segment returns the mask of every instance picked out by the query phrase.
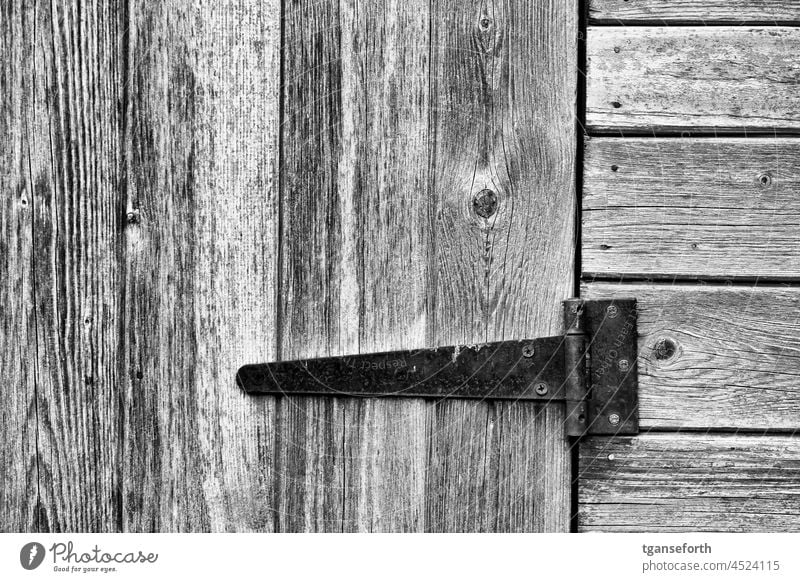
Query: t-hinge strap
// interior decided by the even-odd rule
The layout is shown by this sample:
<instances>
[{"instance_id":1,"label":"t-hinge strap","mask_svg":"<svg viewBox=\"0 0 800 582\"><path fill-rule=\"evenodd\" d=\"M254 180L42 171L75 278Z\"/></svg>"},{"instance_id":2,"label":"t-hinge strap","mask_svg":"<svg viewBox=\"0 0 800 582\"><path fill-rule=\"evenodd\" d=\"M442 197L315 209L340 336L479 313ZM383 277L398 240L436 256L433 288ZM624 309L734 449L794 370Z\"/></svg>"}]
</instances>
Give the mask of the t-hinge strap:
<instances>
[{"instance_id":1,"label":"t-hinge strap","mask_svg":"<svg viewBox=\"0 0 800 582\"><path fill-rule=\"evenodd\" d=\"M566 405L566 433L571 436L590 434L638 434L637 316L636 299L593 300L569 299L564 302L564 334L559 336L478 344L267 363L242 366L237 374L237 383L248 393L353 397L396 397L496 399L547 402L563 401Z\"/></svg>"}]
</instances>

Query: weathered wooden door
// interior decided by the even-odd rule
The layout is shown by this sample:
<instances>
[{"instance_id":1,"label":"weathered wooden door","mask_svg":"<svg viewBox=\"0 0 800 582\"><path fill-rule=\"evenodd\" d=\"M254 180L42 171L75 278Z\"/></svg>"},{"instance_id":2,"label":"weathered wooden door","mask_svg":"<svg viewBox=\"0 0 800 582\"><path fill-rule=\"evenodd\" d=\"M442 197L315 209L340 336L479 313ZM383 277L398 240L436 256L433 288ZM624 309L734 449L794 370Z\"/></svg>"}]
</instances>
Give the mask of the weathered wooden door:
<instances>
[{"instance_id":1,"label":"weathered wooden door","mask_svg":"<svg viewBox=\"0 0 800 582\"><path fill-rule=\"evenodd\" d=\"M281 359L553 335L560 330L560 301L574 294L578 0L307 2L228 0L223 2L115 1L100 5L58 0L50 3L4 2L0 15L3 43L0 120L2 361L0 525L10 531L354 530L563 531L570 525L570 452L563 428L564 406L497 402L246 397L235 387L234 374L241 364Z\"/></svg>"}]
</instances>

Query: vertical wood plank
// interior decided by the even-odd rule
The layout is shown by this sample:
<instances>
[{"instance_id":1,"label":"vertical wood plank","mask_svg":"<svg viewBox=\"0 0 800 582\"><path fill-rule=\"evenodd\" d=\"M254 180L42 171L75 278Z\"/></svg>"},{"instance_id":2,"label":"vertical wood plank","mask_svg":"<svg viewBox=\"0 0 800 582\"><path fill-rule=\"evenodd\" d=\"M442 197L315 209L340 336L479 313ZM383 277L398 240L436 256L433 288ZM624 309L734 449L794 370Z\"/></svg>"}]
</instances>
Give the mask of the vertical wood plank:
<instances>
[{"instance_id":1,"label":"vertical wood plank","mask_svg":"<svg viewBox=\"0 0 800 582\"><path fill-rule=\"evenodd\" d=\"M560 327L560 301L573 293L575 105L577 49L577 6L575 2L463 2L435 2L432 17L432 178L437 198L435 252L435 326L432 335L436 344L474 343L557 333ZM439 407L433 438L427 494L431 502L428 527L435 530L563 531L569 527L569 477L568 444L562 428L563 406L541 409L532 404L443 402ZM472 202L477 197L496 197L497 211L483 218ZM505 462L510 458L528 471L515 471ZM542 432L545 425L556 430Z\"/></svg>"},{"instance_id":2,"label":"vertical wood plank","mask_svg":"<svg viewBox=\"0 0 800 582\"><path fill-rule=\"evenodd\" d=\"M281 294L282 358L367 352L417 347L424 342L427 318L426 295L429 202L424 192L427 184L428 4L390 0L376 3L297 2L285 7L281 192L283 216ZM281 530L419 530L423 528L424 480L428 405L420 400L374 401L284 398L279 405L281 443L277 473L281 502Z\"/></svg>"},{"instance_id":3,"label":"vertical wood plank","mask_svg":"<svg viewBox=\"0 0 800 582\"><path fill-rule=\"evenodd\" d=\"M3 381L0 387L0 473L3 485L0 489L0 532L36 531L38 527L36 511L38 479L36 440L36 406L33 362L36 356L36 331L33 310L33 207L34 185L30 172L30 137L28 129L34 110L32 82L34 64L33 11L16 3L4 3L0 9L0 40L4 57L0 61L0 92L4 97L0 104L0 257L0 375Z\"/></svg>"},{"instance_id":4,"label":"vertical wood plank","mask_svg":"<svg viewBox=\"0 0 800 582\"><path fill-rule=\"evenodd\" d=\"M427 303L431 230L429 225L432 208L426 189L428 184L430 7L425 1L384 0L370 3L349 2L342 4L342 150L339 164L343 231L341 348L348 352L371 352L412 348L423 345L430 315ZM345 400L345 445L343 529L347 531L422 531L425 526L424 518L427 436L432 405L421 400L407 399L395 401Z\"/></svg>"},{"instance_id":5,"label":"vertical wood plank","mask_svg":"<svg viewBox=\"0 0 800 582\"><path fill-rule=\"evenodd\" d=\"M341 64L339 3L328 0L320 2L295 2L284 5L282 49L282 86L280 184L281 218L278 309L278 353L280 358L324 355L338 352L339 336L341 223L337 165L341 150ZM336 531L341 529L343 491L341 481L334 473L341 455L341 402L307 398L282 398L278 401L275 484L278 505L277 526L280 531Z\"/></svg>"},{"instance_id":6,"label":"vertical wood plank","mask_svg":"<svg viewBox=\"0 0 800 582\"><path fill-rule=\"evenodd\" d=\"M341 354L449 343L470 343L555 332L559 327L559 305L572 290L577 5L544 3L501 5L402 4L390 1L368 7L348 2L294 3L285 15L281 188L282 200L281 341L283 358ZM295 398L280 402L281 435L291 441L280 447L281 529L566 529L568 525L568 457L560 407L545 411L521 405L454 402L436 406L413 400L391 402ZM495 191L501 211L486 220L474 214L472 196L486 188ZM510 457L531 471L516 471L502 463ZM559 429L546 435L538 430L550 418ZM402 436L406 446L393 444Z\"/></svg>"},{"instance_id":7,"label":"vertical wood plank","mask_svg":"<svg viewBox=\"0 0 800 582\"><path fill-rule=\"evenodd\" d=\"M124 530L272 530L275 521L271 487L275 422L274 400L245 398L234 386L235 371L242 363L274 358L274 274L276 270L276 199L277 111L279 12L276 2L256 3L233 0L221 3L180 5L168 2L136 2L131 5L129 38L128 107L126 112L127 222L125 229L124 416Z\"/></svg>"},{"instance_id":8,"label":"vertical wood plank","mask_svg":"<svg viewBox=\"0 0 800 582\"><path fill-rule=\"evenodd\" d=\"M114 2L97 8L67 1L34 4L29 22L35 42L31 76L33 87L26 125L29 169L32 188L33 305L35 312L35 365L37 406L39 529L46 531L113 531L120 527L121 494L118 467L120 462L118 408L121 391L117 364L119 313L118 233L121 210L119 203L122 82L121 7Z\"/></svg>"}]
</instances>

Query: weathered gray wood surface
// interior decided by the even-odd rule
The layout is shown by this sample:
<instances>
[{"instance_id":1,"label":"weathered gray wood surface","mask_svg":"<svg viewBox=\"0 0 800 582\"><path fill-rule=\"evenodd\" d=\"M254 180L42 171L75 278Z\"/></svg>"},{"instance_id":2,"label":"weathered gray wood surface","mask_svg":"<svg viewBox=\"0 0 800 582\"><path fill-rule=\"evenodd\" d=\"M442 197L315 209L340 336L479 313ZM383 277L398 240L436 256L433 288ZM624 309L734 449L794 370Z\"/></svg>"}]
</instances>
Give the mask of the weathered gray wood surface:
<instances>
[{"instance_id":1,"label":"weathered gray wood surface","mask_svg":"<svg viewBox=\"0 0 800 582\"><path fill-rule=\"evenodd\" d=\"M571 2L550 6L517 1L503 7L443 2L360 6L324 2L292 9L286 18L282 183L281 356L288 357L338 354L484 341L556 332L558 303L571 290L573 176L576 7ZM569 455L561 424L563 410L520 404L402 401L334 401L306 398L282 401L279 434L293 441L295 450L279 458L280 492L295 483L290 504L280 512L282 529L477 530L564 530L569 526ZM498 197L498 211L486 220L471 208L474 195L488 188Z\"/></svg>"},{"instance_id":2,"label":"weathered gray wood surface","mask_svg":"<svg viewBox=\"0 0 800 582\"><path fill-rule=\"evenodd\" d=\"M431 249L432 271L430 311L437 316L429 322L428 335L434 344L471 343L551 334L560 331L559 301L572 294L574 259L574 169L577 60L577 1L547 2L467 3L450 0L434 3L432 16L431 121L428 144L429 177L436 200L429 211L435 235ZM455 401L441 404L432 445L431 484L427 494L436 528L449 530L566 531L569 526L569 455L563 429L563 406L540 407L519 403L472 404ZM481 190L491 190L497 198L497 212L487 218L479 217L471 203Z\"/></svg>"},{"instance_id":3,"label":"weathered gray wood surface","mask_svg":"<svg viewBox=\"0 0 800 582\"><path fill-rule=\"evenodd\" d=\"M582 295L588 298L637 297L639 309L639 375L640 423L644 429L729 429L800 430L800 389L797 379L800 374L800 290L795 287L761 286L634 284L595 283L583 284Z\"/></svg>"},{"instance_id":4,"label":"weathered gray wood surface","mask_svg":"<svg viewBox=\"0 0 800 582\"><path fill-rule=\"evenodd\" d=\"M0 205L0 376L2 380L0 412L0 531L28 531L37 529L37 439L35 379L36 365L36 330L32 302L34 274L33 265L34 184L30 171L30 149L27 145L28 126L33 113L31 73L34 56L34 45L32 37L32 14L14 5L0 11L0 36L3 40L3 57L0 61L0 144L0 191L2 198Z\"/></svg>"},{"instance_id":5,"label":"weathered gray wood surface","mask_svg":"<svg viewBox=\"0 0 800 582\"><path fill-rule=\"evenodd\" d=\"M4 46L1 88L3 103L0 137L3 210L3 335L2 339L3 499L0 530L20 531L71 528L105 530L117 528L120 482L115 469L119 462L117 432L120 393L117 358L119 314L117 301L116 238L118 167L120 118L116 103L122 83L117 82L118 49L109 33L117 24L113 11L98 13L75 44L64 33L84 17L79 8L56 3L40 6L17 3L5 6L0 21ZM86 90L85 83L97 74L107 81Z\"/></svg>"},{"instance_id":6,"label":"weathered gray wood surface","mask_svg":"<svg viewBox=\"0 0 800 582\"><path fill-rule=\"evenodd\" d=\"M795 23L800 22L800 4L795 0L632 0L588 0L589 18L591 23L678 23L695 22L705 24L714 24L726 22Z\"/></svg>"},{"instance_id":7,"label":"weathered gray wood surface","mask_svg":"<svg viewBox=\"0 0 800 582\"><path fill-rule=\"evenodd\" d=\"M485 403L251 398L239 393L233 382L238 365L281 358L553 334L559 327L559 301L572 290L577 9L575 3L514 2L509 5L400 3L372 6L320 1L285 7L283 63L280 56L281 15L277 4L232 0L210 5L139 1L104 10L60 1L44 6L3 9L0 23L10 59L3 58L2 155L2 318L2 417L0 530L104 531L265 530L565 530L569 522L569 460L561 407ZM476 216L471 199L482 188L496 191L498 211L487 219Z\"/></svg>"},{"instance_id":8,"label":"weathered gray wood surface","mask_svg":"<svg viewBox=\"0 0 800 582\"><path fill-rule=\"evenodd\" d=\"M800 49L800 29L791 27L679 27L589 27L587 39L587 99L586 120L589 131L640 132L693 130L706 132L723 131L741 132L759 130L798 132L800 128L800 93L796 90L800 80L800 61L795 57Z\"/></svg>"},{"instance_id":9,"label":"weathered gray wood surface","mask_svg":"<svg viewBox=\"0 0 800 582\"><path fill-rule=\"evenodd\" d=\"M795 57L800 41L797 28L776 26L650 26L654 24L797 23L799 6L785 2L722 2L590 0L589 17L592 24L644 24L648 26L589 27L587 47L587 124L589 131L627 137L592 137L586 141L582 209L582 296L589 298L635 296L639 305L640 437L592 438L580 442L579 477L579 531L800 531L800 440L793 436L721 434L712 431L797 431L800 406L800 291L791 285L800 274L797 191L800 181L797 142L790 138L716 138L715 133L796 133L800 126L797 90L800 68ZM651 279L644 283L601 282L595 279ZM649 429L694 431L648 433ZM676 137L632 137L661 133Z\"/></svg>"},{"instance_id":10,"label":"weathered gray wood surface","mask_svg":"<svg viewBox=\"0 0 800 582\"><path fill-rule=\"evenodd\" d=\"M609 276L628 275L731 278L758 277L797 278L800 274L800 203L796 194L800 186L800 141L793 139L764 138L760 139L590 138L585 145L582 247L582 269L585 274Z\"/></svg>"},{"instance_id":11,"label":"weathered gray wood surface","mask_svg":"<svg viewBox=\"0 0 800 582\"><path fill-rule=\"evenodd\" d=\"M800 439L793 436L765 436L678 434L649 434L636 437L593 438L581 444L579 483L579 531L669 531L800 532Z\"/></svg>"},{"instance_id":12,"label":"weathered gray wood surface","mask_svg":"<svg viewBox=\"0 0 800 582\"><path fill-rule=\"evenodd\" d=\"M124 225L122 312L120 368L125 389L121 410L122 498L121 530L271 530L274 526L276 509L272 492L275 446L275 402L247 398L234 388L233 377L241 361L275 357L275 274L277 259L277 136L279 5L235 0L226 4L190 5L144 2L130 5L125 110L125 212L134 214Z\"/></svg>"},{"instance_id":13,"label":"weathered gray wood surface","mask_svg":"<svg viewBox=\"0 0 800 582\"><path fill-rule=\"evenodd\" d=\"M3 37L15 47L4 63L3 93L13 96L3 113L3 237L10 243L3 288L18 303L3 315L20 335L3 332L3 418L3 430L14 431L4 443L3 497L16 505L0 515L1 530L104 531L267 529L271 528L269 402L247 399L233 388L233 375L241 360L273 356L274 188L277 117L277 10L268 4L233 3L220 7L180 7L170 3L131 3L126 10L57 2L3 11ZM38 456L30 447L38 439Z\"/></svg>"}]
</instances>

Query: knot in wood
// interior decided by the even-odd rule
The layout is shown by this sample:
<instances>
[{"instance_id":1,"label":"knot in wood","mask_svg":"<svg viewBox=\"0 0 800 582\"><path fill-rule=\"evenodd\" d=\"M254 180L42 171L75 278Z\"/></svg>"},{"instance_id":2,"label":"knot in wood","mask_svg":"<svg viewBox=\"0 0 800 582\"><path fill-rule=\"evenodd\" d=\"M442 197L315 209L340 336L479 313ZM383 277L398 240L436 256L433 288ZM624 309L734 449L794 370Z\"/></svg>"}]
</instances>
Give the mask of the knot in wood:
<instances>
[{"instance_id":1,"label":"knot in wood","mask_svg":"<svg viewBox=\"0 0 800 582\"><path fill-rule=\"evenodd\" d=\"M661 338L656 343L653 349L655 359L660 360L667 360L674 356L677 348L675 342L669 338Z\"/></svg>"},{"instance_id":2,"label":"knot in wood","mask_svg":"<svg viewBox=\"0 0 800 582\"><path fill-rule=\"evenodd\" d=\"M494 215L497 210L498 202L497 196L495 192L489 189L482 189L473 197L473 208L476 214L482 218L486 219Z\"/></svg>"},{"instance_id":3,"label":"knot in wood","mask_svg":"<svg viewBox=\"0 0 800 582\"><path fill-rule=\"evenodd\" d=\"M128 224L138 224L140 221L140 214L139 210L133 210L126 213L126 220Z\"/></svg>"}]
</instances>

